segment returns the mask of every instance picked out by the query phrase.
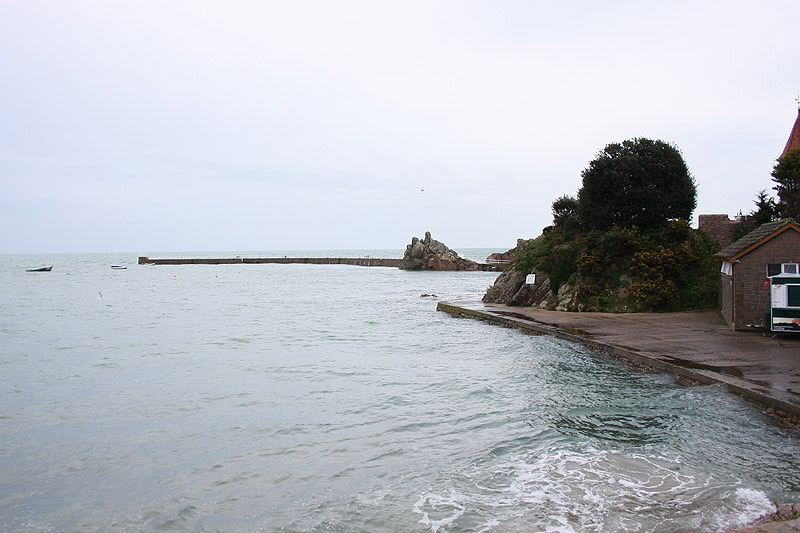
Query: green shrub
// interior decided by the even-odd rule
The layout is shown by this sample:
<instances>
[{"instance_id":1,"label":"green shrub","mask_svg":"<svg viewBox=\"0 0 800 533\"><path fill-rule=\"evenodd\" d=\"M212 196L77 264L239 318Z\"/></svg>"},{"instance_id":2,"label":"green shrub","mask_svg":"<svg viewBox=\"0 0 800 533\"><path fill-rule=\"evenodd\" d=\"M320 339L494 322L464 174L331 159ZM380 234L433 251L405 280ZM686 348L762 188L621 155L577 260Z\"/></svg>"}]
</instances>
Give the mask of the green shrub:
<instances>
[{"instance_id":1,"label":"green shrub","mask_svg":"<svg viewBox=\"0 0 800 533\"><path fill-rule=\"evenodd\" d=\"M548 228L540 237L528 243L513 262L513 267L527 274L535 270L549 276L551 289L555 294L564 282L576 286L576 299L581 309L615 311L626 309L642 311L661 311L708 308L717 304L717 263L712 257L719 248L702 233L694 230L685 221L670 221L658 228L617 227L602 231L597 230L578 235L565 233L555 227Z\"/></svg>"}]
</instances>

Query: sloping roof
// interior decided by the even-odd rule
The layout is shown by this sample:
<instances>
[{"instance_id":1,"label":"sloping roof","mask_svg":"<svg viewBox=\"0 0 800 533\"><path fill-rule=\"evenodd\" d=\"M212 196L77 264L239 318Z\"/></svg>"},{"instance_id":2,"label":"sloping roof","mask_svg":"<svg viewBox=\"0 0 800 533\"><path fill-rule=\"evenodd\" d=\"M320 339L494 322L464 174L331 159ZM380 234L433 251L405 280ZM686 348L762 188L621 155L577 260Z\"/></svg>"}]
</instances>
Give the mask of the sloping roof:
<instances>
[{"instance_id":1,"label":"sloping roof","mask_svg":"<svg viewBox=\"0 0 800 533\"><path fill-rule=\"evenodd\" d=\"M748 234L727 246L714 256L727 261L733 261L735 260L787 230L794 230L800 232L800 227L791 217L777 221L763 224Z\"/></svg>"},{"instance_id":2,"label":"sloping roof","mask_svg":"<svg viewBox=\"0 0 800 533\"><path fill-rule=\"evenodd\" d=\"M780 159L787 155L791 151L796 149L800 149L800 107L798 110L798 116L791 131L789 138L784 149L779 158Z\"/></svg>"}]
</instances>

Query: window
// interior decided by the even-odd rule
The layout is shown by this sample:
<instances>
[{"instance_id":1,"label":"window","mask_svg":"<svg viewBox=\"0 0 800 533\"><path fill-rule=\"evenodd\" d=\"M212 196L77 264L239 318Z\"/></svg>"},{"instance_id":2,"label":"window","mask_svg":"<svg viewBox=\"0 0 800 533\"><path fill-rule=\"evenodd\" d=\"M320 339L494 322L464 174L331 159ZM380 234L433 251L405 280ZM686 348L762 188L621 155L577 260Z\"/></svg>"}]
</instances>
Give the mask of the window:
<instances>
[{"instance_id":1,"label":"window","mask_svg":"<svg viewBox=\"0 0 800 533\"><path fill-rule=\"evenodd\" d=\"M771 263L767 265L767 277L782 275L780 274L791 275L798 275L799 270L798 267L798 263Z\"/></svg>"},{"instance_id":2,"label":"window","mask_svg":"<svg viewBox=\"0 0 800 533\"><path fill-rule=\"evenodd\" d=\"M800 307L800 285L787 285L787 299L788 307Z\"/></svg>"}]
</instances>

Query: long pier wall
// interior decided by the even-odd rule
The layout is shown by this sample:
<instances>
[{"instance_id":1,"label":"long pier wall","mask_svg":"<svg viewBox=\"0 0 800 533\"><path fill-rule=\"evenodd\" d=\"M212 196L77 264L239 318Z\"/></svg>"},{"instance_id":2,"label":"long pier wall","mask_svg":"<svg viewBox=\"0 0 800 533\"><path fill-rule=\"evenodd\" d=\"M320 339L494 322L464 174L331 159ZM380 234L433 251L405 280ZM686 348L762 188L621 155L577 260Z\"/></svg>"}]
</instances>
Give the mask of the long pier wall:
<instances>
[{"instance_id":1,"label":"long pier wall","mask_svg":"<svg viewBox=\"0 0 800 533\"><path fill-rule=\"evenodd\" d=\"M401 259L389 258L317 258L275 257L271 258L249 257L225 258L174 258L156 259L143 256L139 256L137 264L176 265L193 264L214 265L237 264L339 264L362 266L399 267L402 261Z\"/></svg>"},{"instance_id":2,"label":"long pier wall","mask_svg":"<svg viewBox=\"0 0 800 533\"><path fill-rule=\"evenodd\" d=\"M214 258L150 258L146 256L139 256L137 264L174 265L196 264L211 265L242 264L315 264L319 265L338 264L361 266L393 267L399 268L403 259L391 258L336 258L330 257L318 258L306 257L302 258L294 257L272 257L268 258L256 257ZM478 263L479 270L492 272L501 271L508 265L494 264Z\"/></svg>"}]
</instances>

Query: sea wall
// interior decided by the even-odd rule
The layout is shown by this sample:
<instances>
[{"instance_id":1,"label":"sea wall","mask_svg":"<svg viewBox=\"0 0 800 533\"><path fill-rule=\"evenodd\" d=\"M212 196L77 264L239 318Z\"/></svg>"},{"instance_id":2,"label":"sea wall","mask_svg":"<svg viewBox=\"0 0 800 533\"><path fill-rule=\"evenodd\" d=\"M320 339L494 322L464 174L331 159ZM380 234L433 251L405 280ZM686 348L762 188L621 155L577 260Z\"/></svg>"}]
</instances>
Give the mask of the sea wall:
<instances>
[{"instance_id":1,"label":"sea wall","mask_svg":"<svg viewBox=\"0 0 800 533\"><path fill-rule=\"evenodd\" d=\"M172 258L156 259L143 256L139 256L137 264L176 265L195 264L214 265L237 264L341 264L361 266L399 267L402 259L386 258L316 258L274 257L270 258L252 257L220 258Z\"/></svg>"},{"instance_id":2,"label":"sea wall","mask_svg":"<svg viewBox=\"0 0 800 533\"><path fill-rule=\"evenodd\" d=\"M337 264L376 267L389 267L400 268L403 260L394 258L334 258L330 257L318 258L306 257L302 258L292 257L272 257L268 258L260 257L212 258L150 258L146 256L139 256L137 264L174 265L196 265L200 264L207 265L248 264L313 264L322 265ZM504 265L475 263L478 267L472 270L493 272L503 270Z\"/></svg>"}]
</instances>

